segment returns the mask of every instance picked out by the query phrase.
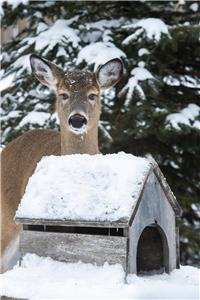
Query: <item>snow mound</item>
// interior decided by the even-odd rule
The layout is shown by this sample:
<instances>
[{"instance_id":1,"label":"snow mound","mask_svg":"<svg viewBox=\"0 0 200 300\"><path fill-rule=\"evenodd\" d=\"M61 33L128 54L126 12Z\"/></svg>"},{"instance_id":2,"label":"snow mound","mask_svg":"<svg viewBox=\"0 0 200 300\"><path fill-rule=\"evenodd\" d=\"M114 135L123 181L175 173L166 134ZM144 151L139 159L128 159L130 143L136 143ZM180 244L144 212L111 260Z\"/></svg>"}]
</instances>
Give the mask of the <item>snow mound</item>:
<instances>
[{"instance_id":1,"label":"snow mound","mask_svg":"<svg viewBox=\"0 0 200 300\"><path fill-rule=\"evenodd\" d=\"M84 61L89 64L95 64L95 68L94 69L96 70L98 66L103 64L114 58L126 57L126 55L123 51L116 47L113 43L109 42L96 42L98 43L93 43L89 45L82 48L78 55L76 64L78 65L79 64Z\"/></svg>"},{"instance_id":2,"label":"snow mound","mask_svg":"<svg viewBox=\"0 0 200 300\"><path fill-rule=\"evenodd\" d=\"M186 266L182 267L178 270L174 270L170 275L166 274L160 275L138 277L135 275L129 275L127 279L127 285L125 282L125 274L120 264L110 265L106 263L102 266L97 266L89 264L77 263L64 263L55 261L50 258L39 257L34 254L28 254L23 258L21 266L17 265L14 269L0 275L1 286L2 285L0 294L3 296L20 298L25 299L70 299L74 298L85 299L128 299L198 299L198 276L199 272L197 268Z\"/></svg>"},{"instance_id":3,"label":"snow mound","mask_svg":"<svg viewBox=\"0 0 200 300\"><path fill-rule=\"evenodd\" d=\"M104 155L100 154L96 155L79 154L60 156L52 156L44 157L38 164L35 172L29 180L26 190L16 214L16 217L29 218L57 219L103 221L116 221L122 218L128 219L130 216L139 196L145 178L152 164L147 159L120 152L121 153Z\"/></svg>"}]
</instances>

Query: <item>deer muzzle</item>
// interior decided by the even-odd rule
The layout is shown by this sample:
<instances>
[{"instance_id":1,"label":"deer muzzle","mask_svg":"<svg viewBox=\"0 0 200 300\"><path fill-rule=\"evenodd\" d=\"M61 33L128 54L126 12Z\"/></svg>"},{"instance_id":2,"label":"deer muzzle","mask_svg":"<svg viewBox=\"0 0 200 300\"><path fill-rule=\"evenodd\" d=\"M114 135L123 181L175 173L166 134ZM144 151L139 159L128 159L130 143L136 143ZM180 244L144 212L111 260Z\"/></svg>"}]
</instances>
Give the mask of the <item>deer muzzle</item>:
<instances>
[{"instance_id":1,"label":"deer muzzle","mask_svg":"<svg viewBox=\"0 0 200 300\"><path fill-rule=\"evenodd\" d=\"M80 133L85 129L87 124L87 120L86 117L80 114L73 114L75 115L71 115L68 121L70 127L72 131L74 131L78 133L80 132Z\"/></svg>"}]
</instances>

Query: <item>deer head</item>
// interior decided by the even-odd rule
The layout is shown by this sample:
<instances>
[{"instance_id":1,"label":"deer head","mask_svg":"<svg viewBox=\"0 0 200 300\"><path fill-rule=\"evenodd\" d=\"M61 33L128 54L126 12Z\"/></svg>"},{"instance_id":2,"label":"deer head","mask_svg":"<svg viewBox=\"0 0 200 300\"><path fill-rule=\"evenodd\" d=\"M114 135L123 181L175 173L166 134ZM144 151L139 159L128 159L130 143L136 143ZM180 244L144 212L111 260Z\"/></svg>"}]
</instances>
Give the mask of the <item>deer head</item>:
<instances>
[{"instance_id":1,"label":"deer head","mask_svg":"<svg viewBox=\"0 0 200 300\"><path fill-rule=\"evenodd\" d=\"M63 133L69 132L77 136L81 136L86 135L93 131L97 131L99 118L100 117L101 107L100 93L101 89L109 88L115 85L121 78L123 70L123 65L120 59L116 58L109 61L105 64L99 67L97 71L93 73L89 71L81 70L71 70L65 71L51 62L41 58L33 53L30 58L31 65L33 72L38 80L43 84L51 88L53 88L56 94L56 108L60 122L61 134L61 139Z\"/></svg>"}]
</instances>

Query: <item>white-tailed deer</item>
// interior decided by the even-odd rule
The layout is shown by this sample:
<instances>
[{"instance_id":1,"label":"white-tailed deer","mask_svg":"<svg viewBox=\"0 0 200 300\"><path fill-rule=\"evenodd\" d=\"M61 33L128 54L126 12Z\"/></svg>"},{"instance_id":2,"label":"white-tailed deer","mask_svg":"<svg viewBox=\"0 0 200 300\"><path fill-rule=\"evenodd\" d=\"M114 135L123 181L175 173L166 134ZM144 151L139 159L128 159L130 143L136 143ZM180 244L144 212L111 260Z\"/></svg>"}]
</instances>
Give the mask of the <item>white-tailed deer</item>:
<instances>
[{"instance_id":1,"label":"white-tailed deer","mask_svg":"<svg viewBox=\"0 0 200 300\"><path fill-rule=\"evenodd\" d=\"M10 268L15 263L17 256L19 234L21 227L15 224L14 219L15 213L26 187L29 178L32 174L38 161L44 156L49 155L60 155L80 153L84 153L93 155L99 153L98 144L98 123L101 111L100 90L103 88L110 88L119 81L123 71L123 66L121 60L117 58L110 61L103 65L94 73L88 71L74 70L65 72L60 68L54 64L35 55L31 55L30 59L32 70L38 80L45 85L54 89L56 96L56 108L60 121L60 133L48 129L33 130L17 138L8 144L3 150L1 154L1 273Z\"/></svg>"}]
</instances>

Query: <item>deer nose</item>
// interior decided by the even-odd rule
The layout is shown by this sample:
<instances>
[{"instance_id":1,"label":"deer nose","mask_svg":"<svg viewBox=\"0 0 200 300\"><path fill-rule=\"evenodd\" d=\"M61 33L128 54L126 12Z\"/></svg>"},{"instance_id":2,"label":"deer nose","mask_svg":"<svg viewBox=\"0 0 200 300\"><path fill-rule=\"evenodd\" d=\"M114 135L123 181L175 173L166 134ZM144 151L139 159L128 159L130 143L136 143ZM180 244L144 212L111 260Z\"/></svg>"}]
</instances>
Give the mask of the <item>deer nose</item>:
<instances>
[{"instance_id":1,"label":"deer nose","mask_svg":"<svg viewBox=\"0 0 200 300\"><path fill-rule=\"evenodd\" d=\"M77 114L72 115L69 119L69 126L70 124L73 128L77 128L78 129L82 127L87 124L87 120L83 115Z\"/></svg>"}]
</instances>

